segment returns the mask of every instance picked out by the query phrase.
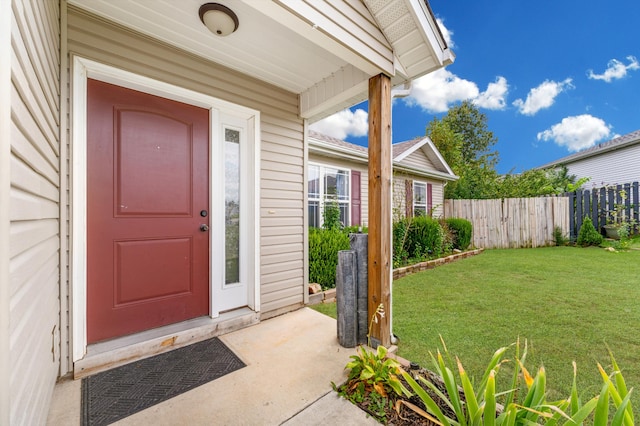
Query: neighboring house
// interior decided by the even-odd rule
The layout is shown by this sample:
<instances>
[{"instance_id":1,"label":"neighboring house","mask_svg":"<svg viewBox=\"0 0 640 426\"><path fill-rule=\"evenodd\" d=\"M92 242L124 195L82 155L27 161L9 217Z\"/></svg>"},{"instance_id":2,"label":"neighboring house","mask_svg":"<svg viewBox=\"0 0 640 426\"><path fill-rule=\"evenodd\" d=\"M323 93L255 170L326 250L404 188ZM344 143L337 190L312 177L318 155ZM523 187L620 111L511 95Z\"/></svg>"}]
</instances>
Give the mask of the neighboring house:
<instances>
[{"instance_id":1,"label":"neighboring house","mask_svg":"<svg viewBox=\"0 0 640 426\"><path fill-rule=\"evenodd\" d=\"M640 181L640 129L633 132L559 159L539 167L539 169L548 169L560 166L566 166L570 175L574 175L578 178L589 177L590 181L586 186L600 187L609 185L622 184Z\"/></svg>"},{"instance_id":2,"label":"neighboring house","mask_svg":"<svg viewBox=\"0 0 640 426\"><path fill-rule=\"evenodd\" d=\"M219 37L201 23L202 0L172 0L4 0L0 2L0 310L0 424L45 424L56 379L69 374L78 376L231 330L302 307L308 298L305 189L307 125L372 97L371 108L389 112L387 89L439 69L454 60L425 0L272 0L220 0L219 16L226 17L229 35Z\"/></svg>"},{"instance_id":3,"label":"neighboring house","mask_svg":"<svg viewBox=\"0 0 640 426\"><path fill-rule=\"evenodd\" d=\"M314 131L309 131L308 192L309 226L318 227L322 226L324 202L327 198L337 200L341 212L340 219L342 224L346 226L368 225L368 148L337 139ZM405 216L431 214L435 217L443 216L444 187L448 182L458 179L429 138L425 136L392 145L393 171L393 186L392 209L395 219Z\"/></svg>"}]
</instances>

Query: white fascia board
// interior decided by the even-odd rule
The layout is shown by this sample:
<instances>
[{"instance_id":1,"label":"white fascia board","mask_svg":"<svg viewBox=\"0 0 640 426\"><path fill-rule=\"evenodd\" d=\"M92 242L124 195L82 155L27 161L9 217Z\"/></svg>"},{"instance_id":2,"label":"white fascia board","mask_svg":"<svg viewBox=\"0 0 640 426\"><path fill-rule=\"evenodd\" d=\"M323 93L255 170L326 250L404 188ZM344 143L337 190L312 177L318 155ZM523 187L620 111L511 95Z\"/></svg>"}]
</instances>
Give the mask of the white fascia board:
<instances>
[{"instance_id":1,"label":"white fascia board","mask_svg":"<svg viewBox=\"0 0 640 426\"><path fill-rule=\"evenodd\" d=\"M455 181L460 178L454 174L450 174L436 171L426 171L423 169L419 169L398 164L394 162L393 167L394 171L400 171L427 178L434 178L447 181Z\"/></svg>"},{"instance_id":2,"label":"white fascia board","mask_svg":"<svg viewBox=\"0 0 640 426\"><path fill-rule=\"evenodd\" d=\"M327 144L314 138L309 138L309 153L335 157L342 159L355 161L361 163L368 163L368 155L350 150L347 148L342 148Z\"/></svg>"},{"instance_id":3,"label":"white fascia board","mask_svg":"<svg viewBox=\"0 0 640 426\"><path fill-rule=\"evenodd\" d=\"M430 14L423 0L405 0L408 9L418 24L418 28L422 35L426 43L431 49L433 54L438 60L440 66L445 66L453 63L455 56L451 50L446 45L445 40L441 37L437 27L437 23L434 19L431 23Z\"/></svg>"},{"instance_id":4,"label":"white fascia board","mask_svg":"<svg viewBox=\"0 0 640 426\"><path fill-rule=\"evenodd\" d=\"M445 173L442 175L455 176L455 174L434 144L428 136L425 136L422 140L410 148L394 158L394 162L401 162L419 149L426 150L425 154L433 161L432 156L435 157L436 161L439 162L442 168L445 169Z\"/></svg>"}]
</instances>

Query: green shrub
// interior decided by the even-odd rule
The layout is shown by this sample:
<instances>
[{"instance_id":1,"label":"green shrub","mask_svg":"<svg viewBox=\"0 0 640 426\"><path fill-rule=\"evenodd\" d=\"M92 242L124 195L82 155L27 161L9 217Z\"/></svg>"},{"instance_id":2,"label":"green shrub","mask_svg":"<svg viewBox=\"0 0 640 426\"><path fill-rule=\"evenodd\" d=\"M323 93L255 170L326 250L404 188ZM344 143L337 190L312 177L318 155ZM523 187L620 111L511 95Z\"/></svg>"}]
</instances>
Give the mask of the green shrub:
<instances>
[{"instance_id":1,"label":"green shrub","mask_svg":"<svg viewBox=\"0 0 640 426\"><path fill-rule=\"evenodd\" d=\"M407 249L411 258L420 258L425 259L438 257L442 254L443 240L443 231L438 221L429 217L422 216L413 218L410 225L407 241Z\"/></svg>"},{"instance_id":2,"label":"green shrub","mask_svg":"<svg viewBox=\"0 0 640 426\"><path fill-rule=\"evenodd\" d=\"M554 228L553 235L556 246L563 246L567 244L568 240L565 236L564 232L560 226L555 226Z\"/></svg>"},{"instance_id":3,"label":"green shrub","mask_svg":"<svg viewBox=\"0 0 640 426\"><path fill-rule=\"evenodd\" d=\"M599 246L603 241L603 237L600 233L596 231L590 218L586 217L580 228L577 240L577 244L584 247L589 246Z\"/></svg>"},{"instance_id":4,"label":"green shrub","mask_svg":"<svg viewBox=\"0 0 640 426\"><path fill-rule=\"evenodd\" d=\"M340 221L340 209L337 200L334 198L326 198L323 213L323 223L322 228L326 230L333 230L342 228L342 225Z\"/></svg>"},{"instance_id":5,"label":"green shrub","mask_svg":"<svg viewBox=\"0 0 640 426\"><path fill-rule=\"evenodd\" d=\"M368 233L368 227L364 226L347 226L349 227L345 227L341 230L347 235L348 235L352 233L361 233L365 234Z\"/></svg>"},{"instance_id":6,"label":"green shrub","mask_svg":"<svg viewBox=\"0 0 640 426\"><path fill-rule=\"evenodd\" d=\"M408 235L410 222L406 219L403 219L394 223L392 232L393 234L393 267L395 268L400 266L406 264L409 258L409 254L407 250L406 242Z\"/></svg>"},{"instance_id":7,"label":"green shrub","mask_svg":"<svg viewBox=\"0 0 640 426\"><path fill-rule=\"evenodd\" d=\"M325 229L309 228L309 281L319 283L323 289L335 288L336 269L338 262L338 251L343 250L349 250L350 244L348 234L336 229Z\"/></svg>"},{"instance_id":8,"label":"green shrub","mask_svg":"<svg viewBox=\"0 0 640 426\"><path fill-rule=\"evenodd\" d=\"M445 220L447 225L453 236L453 248L461 250L465 250L469 247L471 243L472 231L472 223L466 219L458 218L449 218Z\"/></svg>"},{"instance_id":9,"label":"green shrub","mask_svg":"<svg viewBox=\"0 0 640 426\"><path fill-rule=\"evenodd\" d=\"M393 254L394 268L406 264L410 261L419 261L442 256L445 237L445 233L437 220L427 217L419 216L421 217L405 218L393 224Z\"/></svg>"}]
</instances>

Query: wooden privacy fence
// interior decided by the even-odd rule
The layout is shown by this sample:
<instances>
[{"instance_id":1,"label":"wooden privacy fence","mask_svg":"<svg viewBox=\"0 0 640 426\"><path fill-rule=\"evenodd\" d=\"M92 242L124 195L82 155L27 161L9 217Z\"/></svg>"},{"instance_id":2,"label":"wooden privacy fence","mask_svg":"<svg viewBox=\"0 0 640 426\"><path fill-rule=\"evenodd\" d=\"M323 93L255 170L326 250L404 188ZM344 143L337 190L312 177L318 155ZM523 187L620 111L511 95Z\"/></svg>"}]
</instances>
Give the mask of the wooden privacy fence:
<instances>
[{"instance_id":1,"label":"wooden privacy fence","mask_svg":"<svg viewBox=\"0 0 640 426\"><path fill-rule=\"evenodd\" d=\"M601 231L604 226L609 223L629 222L634 225L634 231L638 231L639 215L639 182L607 186L599 188L583 189L568 194L569 204L570 235L572 239L576 239L585 217L590 217L597 231Z\"/></svg>"},{"instance_id":2,"label":"wooden privacy fence","mask_svg":"<svg viewBox=\"0 0 640 426\"><path fill-rule=\"evenodd\" d=\"M472 222L473 228L472 245L479 248L517 248L546 246L555 244L553 233L555 227L560 227L565 237L569 235L569 197L510 198L483 200L446 200L444 205L445 217L457 217L466 219Z\"/></svg>"}]
</instances>

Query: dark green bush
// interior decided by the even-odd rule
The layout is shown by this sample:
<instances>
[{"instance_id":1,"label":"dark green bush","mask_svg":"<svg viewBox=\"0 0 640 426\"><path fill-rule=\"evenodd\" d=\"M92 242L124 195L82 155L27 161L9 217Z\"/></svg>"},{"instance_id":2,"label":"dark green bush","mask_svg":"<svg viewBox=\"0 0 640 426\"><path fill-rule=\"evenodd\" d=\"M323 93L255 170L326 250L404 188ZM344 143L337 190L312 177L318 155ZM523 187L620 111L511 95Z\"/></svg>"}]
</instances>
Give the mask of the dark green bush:
<instances>
[{"instance_id":1,"label":"dark green bush","mask_svg":"<svg viewBox=\"0 0 640 426\"><path fill-rule=\"evenodd\" d=\"M409 258L409 253L407 250L406 241L408 237L409 227L409 222L407 219L403 219L394 223L392 232L393 234L393 268L406 264Z\"/></svg>"},{"instance_id":2,"label":"dark green bush","mask_svg":"<svg viewBox=\"0 0 640 426\"><path fill-rule=\"evenodd\" d=\"M443 231L438 221L429 217L416 217L412 219L409 231L409 236L407 240L408 250L412 258L421 258L425 259L438 257L442 254L443 242Z\"/></svg>"},{"instance_id":3,"label":"dark green bush","mask_svg":"<svg viewBox=\"0 0 640 426\"><path fill-rule=\"evenodd\" d=\"M449 218L445 220L445 221L450 231L453 236L453 248L461 250L466 250L471 243L472 231L472 223L466 219L458 218Z\"/></svg>"},{"instance_id":4,"label":"dark green bush","mask_svg":"<svg viewBox=\"0 0 640 426\"><path fill-rule=\"evenodd\" d=\"M596 231L591 219L588 217L584 219L584 220L580 228L577 240L577 244L584 247L589 246L599 246L603 241L603 237L600 233Z\"/></svg>"},{"instance_id":5,"label":"dark green bush","mask_svg":"<svg viewBox=\"0 0 640 426\"><path fill-rule=\"evenodd\" d=\"M402 265L414 260L419 261L439 257L443 252L444 232L438 221L429 217L415 217L401 220L393 224L393 253L394 267Z\"/></svg>"},{"instance_id":6,"label":"dark green bush","mask_svg":"<svg viewBox=\"0 0 640 426\"><path fill-rule=\"evenodd\" d=\"M309 282L319 283L323 289L335 288L336 269L338 261L338 251L343 250L348 250L350 246L348 234L340 230L331 229L325 230L326 229L309 228Z\"/></svg>"}]
</instances>

